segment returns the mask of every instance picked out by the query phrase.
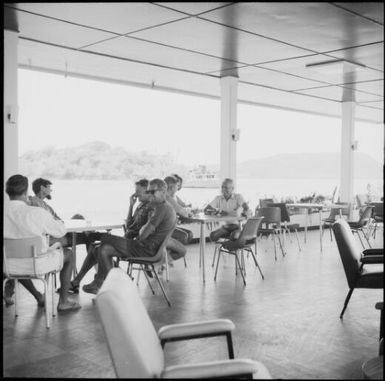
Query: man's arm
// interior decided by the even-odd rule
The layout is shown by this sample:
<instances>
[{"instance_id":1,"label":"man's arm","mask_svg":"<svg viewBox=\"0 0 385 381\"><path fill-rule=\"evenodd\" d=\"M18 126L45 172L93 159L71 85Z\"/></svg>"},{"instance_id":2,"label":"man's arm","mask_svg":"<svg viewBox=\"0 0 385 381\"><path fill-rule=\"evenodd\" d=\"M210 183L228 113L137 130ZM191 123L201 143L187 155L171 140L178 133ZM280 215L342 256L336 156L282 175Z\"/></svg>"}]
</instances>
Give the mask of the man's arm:
<instances>
[{"instance_id":1,"label":"man's arm","mask_svg":"<svg viewBox=\"0 0 385 381\"><path fill-rule=\"evenodd\" d=\"M135 203L137 199L135 193L130 196L130 203L128 213L126 220L126 228L128 228L128 226L132 224L133 220L133 208Z\"/></svg>"},{"instance_id":2,"label":"man's arm","mask_svg":"<svg viewBox=\"0 0 385 381\"><path fill-rule=\"evenodd\" d=\"M64 236L66 233L66 229L64 224L63 221L55 219L54 218L49 212L44 209L40 208L42 209L36 209L39 211L37 215L40 221L36 223L44 224L42 225L45 234L47 234L56 238L60 238Z\"/></svg>"},{"instance_id":3,"label":"man's arm","mask_svg":"<svg viewBox=\"0 0 385 381\"><path fill-rule=\"evenodd\" d=\"M151 219L140 229L139 234L137 239L140 241L144 241L150 235L155 231L155 226L151 223Z\"/></svg>"},{"instance_id":4,"label":"man's arm","mask_svg":"<svg viewBox=\"0 0 385 381\"><path fill-rule=\"evenodd\" d=\"M182 207L178 204L174 198L170 197L167 200L172 206L177 214L183 217L189 217L189 213Z\"/></svg>"},{"instance_id":5,"label":"man's arm","mask_svg":"<svg viewBox=\"0 0 385 381\"><path fill-rule=\"evenodd\" d=\"M209 211L215 211L218 207L218 197L217 197L207 205L204 209L204 213L208 212Z\"/></svg>"}]
</instances>

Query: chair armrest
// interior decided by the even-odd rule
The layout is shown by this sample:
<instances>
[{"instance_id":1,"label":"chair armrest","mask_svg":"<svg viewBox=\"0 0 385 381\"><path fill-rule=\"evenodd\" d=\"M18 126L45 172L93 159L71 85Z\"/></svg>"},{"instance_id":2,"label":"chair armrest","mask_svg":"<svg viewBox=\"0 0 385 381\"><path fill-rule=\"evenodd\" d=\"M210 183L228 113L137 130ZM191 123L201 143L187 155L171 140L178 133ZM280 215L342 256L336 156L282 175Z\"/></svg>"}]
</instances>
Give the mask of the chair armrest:
<instances>
[{"instance_id":1,"label":"chair armrest","mask_svg":"<svg viewBox=\"0 0 385 381\"><path fill-rule=\"evenodd\" d=\"M186 339L195 338L214 336L221 335L231 332L235 328L234 324L231 320L225 319L217 319L213 320L203 321L197 322L176 324L166 325L160 328L158 332L158 337L162 343L169 341L186 340Z\"/></svg>"},{"instance_id":2,"label":"chair armrest","mask_svg":"<svg viewBox=\"0 0 385 381\"><path fill-rule=\"evenodd\" d=\"M265 366L259 362L246 359L238 359L234 360L215 361L186 365L182 365L166 367L162 373L161 378L172 378L176 379L187 378L219 378L224 377L239 378L240 375L252 375L254 379L273 379Z\"/></svg>"},{"instance_id":3,"label":"chair armrest","mask_svg":"<svg viewBox=\"0 0 385 381\"><path fill-rule=\"evenodd\" d=\"M362 252L362 253L364 256L373 255L384 255L384 249L382 248L375 248L373 249L367 249Z\"/></svg>"},{"instance_id":4,"label":"chair armrest","mask_svg":"<svg viewBox=\"0 0 385 381\"><path fill-rule=\"evenodd\" d=\"M363 257L360 260L362 264L377 264L384 263L384 256L382 255L371 255Z\"/></svg>"}]
</instances>

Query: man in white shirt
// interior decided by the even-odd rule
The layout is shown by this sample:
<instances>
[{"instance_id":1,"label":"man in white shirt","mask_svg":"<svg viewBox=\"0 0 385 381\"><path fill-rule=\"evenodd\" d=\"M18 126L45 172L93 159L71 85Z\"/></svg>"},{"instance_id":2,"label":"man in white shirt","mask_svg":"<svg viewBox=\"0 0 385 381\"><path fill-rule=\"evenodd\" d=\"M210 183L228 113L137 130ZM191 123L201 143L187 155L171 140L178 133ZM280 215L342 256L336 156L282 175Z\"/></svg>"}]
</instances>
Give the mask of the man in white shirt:
<instances>
[{"instance_id":1,"label":"man in white shirt","mask_svg":"<svg viewBox=\"0 0 385 381\"><path fill-rule=\"evenodd\" d=\"M234 184L232 179L228 178L223 180L221 187L222 194L215 197L215 199L207 205L204 211L207 214L215 213L225 217L227 215L232 216L237 216L242 215L248 218L251 214L251 210L249 208L242 195L234 192ZM240 232L239 225L232 223L227 223L218 229L211 232L210 235L210 239L214 242L221 238L227 238L236 239Z\"/></svg>"},{"instance_id":2,"label":"man in white shirt","mask_svg":"<svg viewBox=\"0 0 385 381\"><path fill-rule=\"evenodd\" d=\"M66 234L66 230L62 221L53 219L53 217L47 210L27 205L27 199L28 181L27 177L20 175L14 175L9 178L6 183L6 192L11 200L5 204L4 217L4 238L16 239L17 238L26 238L34 236L41 236L42 240L42 254L47 252L53 257L60 256L59 260L63 260L63 267L60 273L60 280L61 284L59 300L57 308L59 312L79 309L80 305L76 302L68 299L68 292L73 264L73 258L71 250L67 249L60 251L56 249L60 246L59 242L49 248L47 242L47 235L59 238ZM38 293L30 279L26 288L36 297ZM23 282L24 286L27 283Z\"/></svg>"}]
</instances>

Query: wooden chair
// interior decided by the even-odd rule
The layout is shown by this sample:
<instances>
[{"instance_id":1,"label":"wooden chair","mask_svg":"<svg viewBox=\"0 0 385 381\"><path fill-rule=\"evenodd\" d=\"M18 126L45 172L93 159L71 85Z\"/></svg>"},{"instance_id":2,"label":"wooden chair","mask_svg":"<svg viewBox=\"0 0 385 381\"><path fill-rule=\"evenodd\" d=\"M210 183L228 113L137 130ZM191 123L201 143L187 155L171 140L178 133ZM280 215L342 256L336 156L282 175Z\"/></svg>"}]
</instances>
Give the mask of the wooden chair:
<instances>
[{"instance_id":1,"label":"wooden chair","mask_svg":"<svg viewBox=\"0 0 385 381\"><path fill-rule=\"evenodd\" d=\"M96 297L96 305L106 337L110 355L117 378L220 378L225 377L230 378L241 377L261 379L271 379L269 372L263 364L259 362L245 359L234 359L231 333L235 326L229 319L219 319L206 321L167 325L162 327L156 332L144 305L132 280L120 268L113 268L108 274L104 283ZM210 337L215 336L226 336L230 359L193 364L178 365L166 367L165 362L164 347L167 342Z\"/></svg>"},{"instance_id":2,"label":"wooden chair","mask_svg":"<svg viewBox=\"0 0 385 381\"><path fill-rule=\"evenodd\" d=\"M255 264L259 271L261 275L262 279L264 279L264 276L258 263L256 257L256 251L255 255L251 247L252 245L256 245L257 232L260 225L264 217L252 217L247 220L244 226L238 239L233 241L232 240L228 240L222 243L219 249L214 280L216 280L219 262L222 252L226 253L231 254L235 256L235 271L237 276L237 265L239 269L245 286L246 285L245 276L246 276L245 263L244 262L243 251L246 251L252 255ZM239 259L238 254L240 253L241 257Z\"/></svg>"},{"instance_id":3,"label":"wooden chair","mask_svg":"<svg viewBox=\"0 0 385 381\"><path fill-rule=\"evenodd\" d=\"M63 264L63 253L61 248L54 249L45 253L41 253L42 247L42 237L38 236L20 239L10 239L4 238L3 243L3 270L4 274L3 287L3 293L7 279L15 279L15 318L19 315L18 309L19 305L18 284L20 279L36 279L42 282L44 286L45 306L46 327L50 329L50 316L48 299L49 287L51 288L52 315L55 316L54 297L54 286L53 281L55 273L61 271Z\"/></svg>"},{"instance_id":4,"label":"wooden chair","mask_svg":"<svg viewBox=\"0 0 385 381\"><path fill-rule=\"evenodd\" d=\"M349 287L349 291L345 300L343 308L340 315L340 320L342 318L351 296L355 288L365 288L380 289L384 287L383 280L383 271L377 271L363 266L367 264L376 264L384 262L384 256L376 254L376 251L366 251L362 257L358 248L352 232L348 224L345 220L341 219L334 223L332 227L335 237Z\"/></svg>"}]
</instances>

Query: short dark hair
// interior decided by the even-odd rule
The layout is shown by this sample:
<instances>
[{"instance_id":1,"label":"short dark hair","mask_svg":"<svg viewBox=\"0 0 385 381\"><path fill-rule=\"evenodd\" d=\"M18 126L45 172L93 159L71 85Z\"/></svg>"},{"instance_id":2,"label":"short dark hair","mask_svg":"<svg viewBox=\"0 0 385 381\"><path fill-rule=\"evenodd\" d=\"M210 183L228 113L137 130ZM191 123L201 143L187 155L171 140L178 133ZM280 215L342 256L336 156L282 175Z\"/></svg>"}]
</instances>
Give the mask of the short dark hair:
<instances>
[{"instance_id":1,"label":"short dark hair","mask_svg":"<svg viewBox=\"0 0 385 381\"><path fill-rule=\"evenodd\" d=\"M171 175L177 179L177 181L178 181L182 183L183 183L183 181L182 177L181 177L177 174L175 174Z\"/></svg>"},{"instance_id":2,"label":"short dark hair","mask_svg":"<svg viewBox=\"0 0 385 381\"><path fill-rule=\"evenodd\" d=\"M174 176L169 176L165 177L164 181L167 185L174 184L176 185L177 183L178 182L176 177Z\"/></svg>"},{"instance_id":3,"label":"short dark hair","mask_svg":"<svg viewBox=\"0 0 385 381\"><path fill-rule=\"evenodd\" d=\"M47 186L52 184L49 180L41 178L36 178L32 183L32 189L36 196L39 191L41 186L47 187Z\"/></svg>"},{"instance_id":4,"label":"short dark hair","mask_svg":"<svg viewBox=\"0 0 385 381\"><path fill-rule=\"evenodd\" d=\"M12 176L7 180L6 185L6 193L7 193L9 197L18 196L20 196L25 193L28 189L28 178L22 175L18 174Z\"/></svg>"},{"instance_id":5,"label":"short dark hair","mask_svg":"<svg viewBox=\"0 0 385 381\"><path fill-rule=\"evenodd\" d=\"M149 184L149 181L146 179L141 179L137 181L136 180L135 185L137 186L144 187L142 188L147 188Z\"/></svg>"},{"instance_id":6,"label":"short dark hair","mask_svg":"<svg viewBox=\"0 0 385 381\"><path fill-rule=\"evenodd\" d=\"M156 178L157 179L152 179L149 183L149 185L155 185L160 190L166 190L167 188L167 184L162 179Z\"/></svg>"}]
</instances>

